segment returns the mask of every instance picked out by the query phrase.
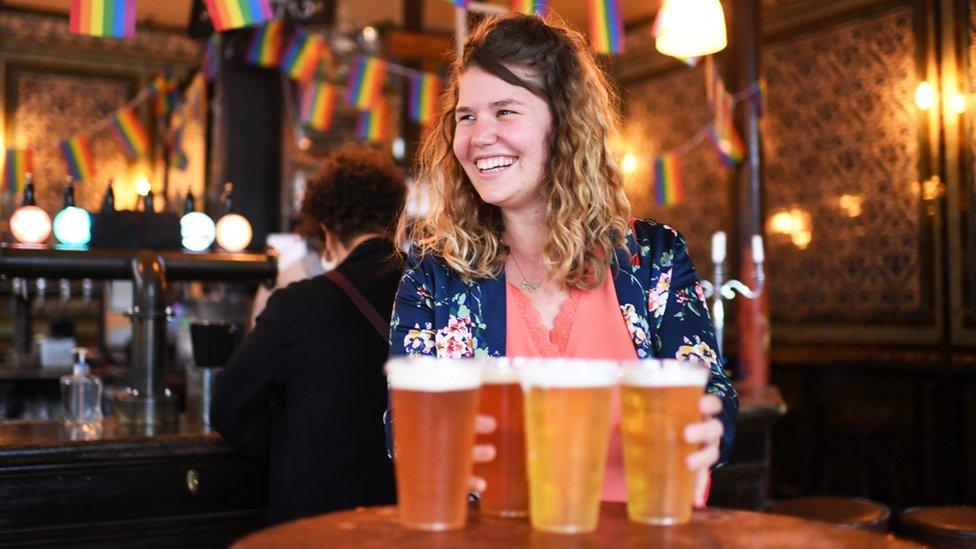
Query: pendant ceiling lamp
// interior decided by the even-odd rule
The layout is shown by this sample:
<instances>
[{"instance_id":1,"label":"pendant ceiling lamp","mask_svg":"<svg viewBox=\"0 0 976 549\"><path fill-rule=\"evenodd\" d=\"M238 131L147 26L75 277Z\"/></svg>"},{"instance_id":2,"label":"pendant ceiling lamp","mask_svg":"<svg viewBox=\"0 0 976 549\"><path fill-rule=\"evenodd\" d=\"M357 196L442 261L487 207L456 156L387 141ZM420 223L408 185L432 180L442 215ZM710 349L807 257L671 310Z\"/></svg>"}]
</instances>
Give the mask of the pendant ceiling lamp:
<instances>
[{"instance_id":1,"label":"pendant ceiling lamp","mask_svg":"<svg viewBox=\"0 0 976 549\"><path fill-rule=\"evenodd\" d=\"M663 54L684 59L713 54L727 47L727 37L724 12L720 0L664 0L654 25L654 31L656 39L656 49Z\"/></svg>"}]
</instances>

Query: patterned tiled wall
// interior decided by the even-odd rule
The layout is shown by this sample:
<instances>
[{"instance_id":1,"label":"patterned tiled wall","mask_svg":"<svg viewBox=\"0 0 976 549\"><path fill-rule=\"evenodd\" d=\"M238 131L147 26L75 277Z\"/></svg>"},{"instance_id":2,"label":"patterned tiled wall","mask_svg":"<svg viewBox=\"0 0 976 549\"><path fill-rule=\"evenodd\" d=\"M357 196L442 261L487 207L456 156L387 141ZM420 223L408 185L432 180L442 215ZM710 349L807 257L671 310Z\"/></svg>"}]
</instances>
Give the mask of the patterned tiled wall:
<instances>
[{"instance_id":1,"label":"patterned tiled wall","mask_svg":"<svg viewBox=\"0 0 976 549\"><path fill-rule=\"evenodd\" d=\"M921 259L924 223L920 205L919 141L913 93L918 78L913 8L905 6L867 18L840 21L814 32L790 37L764 46L762 64L768 85L767 113L763 120L766 222L778 213L792 212L788 220L804 221L806 225L791 234L769 234L767 248L771 313L774 321L910 322L925 304ZM650 155L679 145L708 121L702 69L680 69L628 86L624 138L633 149ZM727 175L705 143L682 157L686 200L675 207L663 208L652 205L646 160L631 187L636 212L673 224L686 234L703 275L711 271L706 264L709 235L718 228L731 226Z\"/></svg>"}]
</instances>

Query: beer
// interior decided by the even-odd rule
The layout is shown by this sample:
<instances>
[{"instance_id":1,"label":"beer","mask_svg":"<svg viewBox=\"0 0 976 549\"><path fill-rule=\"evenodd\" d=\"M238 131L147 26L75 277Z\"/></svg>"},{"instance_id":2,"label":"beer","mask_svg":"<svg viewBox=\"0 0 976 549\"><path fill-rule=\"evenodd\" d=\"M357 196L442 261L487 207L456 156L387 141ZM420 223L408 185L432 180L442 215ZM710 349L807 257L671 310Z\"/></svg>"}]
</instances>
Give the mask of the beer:
<instances>
[{"instance_id":1,"label":"beer","mask_svg":"<svg viewBox=\"0 0 976 549\"><path fill-rule=\"evenodd\" d=\"M394 452L400 520L405 527L426 530L449 530L463 527L466 517L468 486L472 471L472 454L481 375L475 364L463 361L427 359L391 359L386 366L391 392Z\"/></svg>"},{"instance_id":2,"label":"beer","mask_svg":"<svg viewBox=\"0 0 976 549\"><path fill-rule=\"evenodd\" d=\"M533 360L527 361L521 377L525 398L526 442L528 451L530 520L536 530L557 533L587 533L597 530L609 435L611 390L616 383L617 369L613 362L577 360Z\"/></svg>"},{"instance_id":3,"label":"beer","mask_svg":"<svg viewBox=\"0 0 976 549\"><path fill-rule=\"evenodd\" d=\"M496 457L490 462L474 465L475 475L485 478L486 488L480 499L480 511L486 514L507 517L525 517L528 513L528 486L525 455L523 397L519 381L518 372L507 359L493 359L482 364L483 382L481 393L479 413L494 417L497 427L493 433L477 437L477 444L492 444L496 450Z\"/></svg>"},{"instance_id":4,"label":"beer","mask_svg":"<svg viewBox=\"0 0 976 549\"><path fill-rule=\"evenodd\" d=\"M632 521L658 525L681 524L691 520L695 474L687 467L686 458L698 449L697 445L684 442L684 428L702 420L698 405L710 372L698 363L684 363L673 360L645 360L628 364L623 373L621 429L628 500L628 516Z\"/></svg>"}]
</instances>

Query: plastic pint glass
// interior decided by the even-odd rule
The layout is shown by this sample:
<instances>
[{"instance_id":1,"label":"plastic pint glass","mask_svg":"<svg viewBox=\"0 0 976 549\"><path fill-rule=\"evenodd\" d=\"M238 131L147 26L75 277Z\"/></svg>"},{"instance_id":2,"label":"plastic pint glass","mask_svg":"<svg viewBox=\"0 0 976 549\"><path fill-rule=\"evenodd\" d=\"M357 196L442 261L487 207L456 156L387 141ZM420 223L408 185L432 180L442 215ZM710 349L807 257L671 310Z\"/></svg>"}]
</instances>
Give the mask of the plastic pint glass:
<instances>
[{"instance_id":1,"label":"plastic pint glass","mask_svg":"<svg viewBox=\"0 0 976 549\"><path fill-rule=\"evenodd\" d=\"M699 363L649 359L624 363L621 396L622 409L621 429L628 500L628 516L632 521L658 525L680 524L690 521L695 475L686 465L686 458L697 449L697 445L686 443L684 439L684 427L702 420L698 404L709 376L709 370Z\"/></svg>"},{"instance_id":2,"label":"plastic pint glass","mask_svg":"<svg viewBox=\"0 0 976 549\"><path fill-rule=\"evenodd\" d=\"M555 533L587 533L595 531L598 525L600 502L604 479L609 431L611 392L617 381L617 363L608 361L555 359L525 359L521 379L525 400L526 440L528 460L530 497L530 521L534 529Z\"/></svg>"},{"instance_id":3,"label":"plastic pint glass","mask_svg":"<svg viewBox=\"0 0 976 549\"><path fill-rule=\"evenodd\" d=\"M426 358L395 358L387 361L386 370L391 391L391 405L393 416L393 442L400 520L405 527L426 530L449 530L463 527L466 517L468 484L472 473L472 452L475 434L474 429L482 374L474 361Z\"/></svg>"},{"instance_id":4,"label":"plastic pint glass","mask_svg":"<svg viewBox=\"0 0 976 549\"><path fill-rule=\"evenodd\" d=\"M496 450L496 456L492 461L474 465L475 474L485 479L486 489L480 498L480 511L486 514L507 517L525 517L528 513L528 490L526 465L522 390L519 384L518 370L507 357L481 360L483 379L479 410L480 414L494 417L498 426L492 434L477 436L477 444L493 444Z\"/></svg>"}]
</instances>

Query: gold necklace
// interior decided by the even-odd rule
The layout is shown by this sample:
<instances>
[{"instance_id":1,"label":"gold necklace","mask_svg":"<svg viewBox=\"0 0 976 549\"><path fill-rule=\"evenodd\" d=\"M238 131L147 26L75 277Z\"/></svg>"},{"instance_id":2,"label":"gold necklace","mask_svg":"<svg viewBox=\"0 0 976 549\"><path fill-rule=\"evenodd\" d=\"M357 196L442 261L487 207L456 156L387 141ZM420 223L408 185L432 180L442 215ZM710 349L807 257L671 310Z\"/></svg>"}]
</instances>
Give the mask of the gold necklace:
<instances>
[{"instance_id":1,"label":"gold necklace","mask_svg":"<svg viewBox=\"0 0 976 549\"><path fill-rule=\"evenodd\" d=\"M522 278L519 286L529 294L534 294L540 289L542 282L536 283L530 282L525 275L517 259L513 253L510 254Z\"/></svg>"}]
</instances>

